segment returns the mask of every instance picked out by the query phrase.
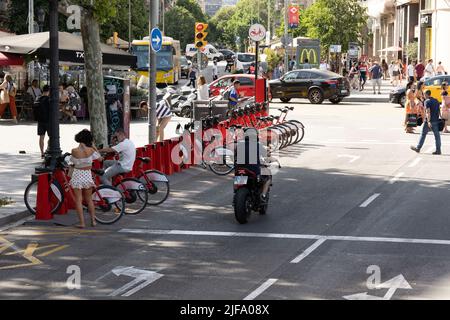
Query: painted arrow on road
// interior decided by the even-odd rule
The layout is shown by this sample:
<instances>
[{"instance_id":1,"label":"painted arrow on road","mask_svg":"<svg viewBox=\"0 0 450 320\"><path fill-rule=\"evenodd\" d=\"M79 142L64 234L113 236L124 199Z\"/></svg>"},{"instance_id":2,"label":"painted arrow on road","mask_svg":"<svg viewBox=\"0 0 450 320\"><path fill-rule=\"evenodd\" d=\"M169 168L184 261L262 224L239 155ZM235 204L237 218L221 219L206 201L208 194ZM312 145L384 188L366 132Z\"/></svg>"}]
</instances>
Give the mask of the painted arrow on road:
<instances>
[{"instance_id":1,"label":"painted arrow on road","mask_svg":"<svg viewBox=\"0 0 450 320\"><path fill-rule=\"evenodd\" d=\"M410 285L406 280L402 274L401 274L385 282L380 284L375 287L377 289L388 288L387 293L382 297L374 296L370 295L366 292L354 294L353 295L343 296L344 299L351 300L390 300L398 288L399 289L413 289Z\"/></svg>"},{"instance_id":2,"label":"painted arrow on road","mask_svg":"<svg viewBox=\"0 0 450 320\"><path fill-rule=\"evenodd\" d=\"M360 156L356 156L352 155L342 154L343 155L338 155L338 158L349 158L352 159L348 162L352 163L360 158Z\"/></svg>"},{"instance_id":3,"label":"painted arrow on road","mask_svg":"<svg viewBox=\"0 0 450 320\"><path fill-rule=\"evenodd\" d=\"M109 296L115 296L120 295L126 297L130 296L135 293L162 277L163 275L153 271L139 269L132 267L116 267L111 271L117 276L123 275L131 277L135 279L118 289L111 293Z\"/></svg>"}]
</instances>

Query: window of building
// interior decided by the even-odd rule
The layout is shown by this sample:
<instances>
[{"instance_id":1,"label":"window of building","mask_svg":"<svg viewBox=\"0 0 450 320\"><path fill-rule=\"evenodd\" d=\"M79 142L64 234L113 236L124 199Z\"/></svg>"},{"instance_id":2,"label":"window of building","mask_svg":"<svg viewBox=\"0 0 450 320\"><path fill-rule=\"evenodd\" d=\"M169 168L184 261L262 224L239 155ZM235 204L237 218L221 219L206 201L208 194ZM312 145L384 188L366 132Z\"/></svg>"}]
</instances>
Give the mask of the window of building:
<instances>
[{"instance_id":1,"label":"window of building","mask_svg":"<svg viewBox=\"0 0 450 320\"><path fill-rule=\"evenodd\" d=\"M422 0L421 3L421 10L428 10L432 9L432 1L434 0Z\"/></svg>"}]
</instances>

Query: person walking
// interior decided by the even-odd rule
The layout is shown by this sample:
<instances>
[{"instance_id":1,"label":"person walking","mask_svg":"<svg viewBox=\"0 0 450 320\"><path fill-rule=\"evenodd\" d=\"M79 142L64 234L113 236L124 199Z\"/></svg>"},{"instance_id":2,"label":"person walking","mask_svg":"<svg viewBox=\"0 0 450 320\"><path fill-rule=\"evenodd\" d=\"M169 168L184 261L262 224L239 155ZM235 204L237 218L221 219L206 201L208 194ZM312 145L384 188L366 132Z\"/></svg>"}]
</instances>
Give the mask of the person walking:
<instances>
[{"instance_id":1,"label":"person walking","mask_svg":"<svg viewBox=\"0 0 450 320\"><path fill-rule=\"evenodd\" d=\"M91 170L93 161L102 157L93 145L93 137L90 131L85 129L75 135L75 141L79 143L77 148L72 149L71 153L70 162L72 163L70 173L71 178L69 183L73 190L75 195L75 205L79 220L78 228L85 228L85 224L83 212L83 201L87 205L91 220L91 226L96 226L95 215L95 209L92 197L92 189L95 185L92 176Z\"/></svg>"},{"instance_id":2,"label":"person walking","mask_svg":"<svg viewBox=\"0 0 450 320\"><path fill-rule=\"evenodd\" d=\"M383 59L382 62L381 66L383 70L383 80L387 80L388 71L389 67L385 59Z\"/></svg>"},{"instance_id":3,"label":"person walking","mask_svg":"<svg viewBox=\"0 0 450 320\"><path fill-rule=\"evenodd\" d=\"M415 80L415 72L416 74L415 67L415 61L410 61L410 63L407 68L408 83L409 82L414 82Z\"/></svg>"},{"instance_id":4,"label":"person walking","mask_svg":"<svg viewBox=\"0 0 450 320\"><path fill-rule=\"evenodd\" d=\"M373 90L373 94L376 94L376 85L378 88L378 94L381 94L381 90L382 74L382 69L378 62L379 61L374 61L372 66L369 70L370 75L371 75Z\"/></svg>"},{"instance_id":5,"label":"person walking","mask_svg":"<svg viewBox=\"0 0 450 320\"><path fill-rule=\"evenodd\" d=\"M360 91L363 91L367 80L367 74L368 68L365 62L363 61L362 60L359 64L358 68L359 72L359 83Z\"/></svg>"},{"instance_id":6,"label":"person walking","mask_svg":"<svg viewBox=\"0 0 450 320\"><path fill-rule=\"evenodd\" d=\"M37 134L39 137L39 145L41 153L41 157L43 160L45 156L44 151L44 143L46 132L49 136L50 106L50 100L49 96L50 94L50 90L48 85L44 85L42 94L35 103L33 109L34 117L37 121Z\"/></svg>"},{"instance_id":7,"label":"person walking","mask_svg":"<svg viewBox=\"0 0 450 320\"><path fill-rule=\"evenodd\" d=\"M448 94L448 84L444 81L441 86L441 96L442 100L441 107L441 116L444 121L445 119L443 132L445 133L449 133L448 128L447 130L448 123L450 116L450 97Z\"/></svg>"},{"instance_id":8,"label":"person walking","mask_svg":"<svg viewBox=\"0 0 450 320\"><path fill-rule=\"evenodd\" d=\"M431 91L426 89L425 94L425 104L426 112L423 126L421 136L419 142L416 147L412 146L410 148L415 152L419 153L425 141L427 135L430 130L432 130L435 138L436 149L433 153L433 155L441 155L441 139L439 130L440 114L440 106L438 100L437 100L431 96Z\"/></svg>"},{"instance_id":9,"label":"person walking","mask_svg":"<svg viewBox=\"0 0 450 320\"><path fill-rule=\"evenodd\" d=\"M423 90L424 82L422 81L418 81L416 89L414 94L415 96L415 102L416 110L418 115L419 123L425 121L425 115L426 113L424 104L425 100L425 98Z\"/></svg>"},{"instance_id":10,"label":"person walking","mask_svg":"<svg viewBox=\"0 0 450 320\"><path fill-rule=\"evenodd\" d=\"M233 83L233 87L231 88L230 93L228 98L229 102L228 105L230 109L233 109L238 104L240 95L239 92L240 85L240 81L239 80L235 80Z\"/></svg>"},{"instance_id":11,"label":"person walking","mask_svg":"<svg viewBox=\"0 0 450 320\"><path fill-rule=\"evenodd\" d=\"M38 80L34 79L32 82L31 86L28 88L27 93L32 97L33 101L33 102L38 100L38 99L42 94L42 92L38 84Z\"/></svg>"},{"instance_id":12,"label":"person walking","mask_svg":"<svg viewBox=\"0 0 450 320\"><path fill-rule=\"evenodd\" d=\"M405 116L405 120L404 124L406 133L414 133L414 128L417 127L417 117L418 117L416 104L415 101L415 97L414 93L415 89L413 84L411 84L411 87L407 90L406 94L405 111L406 111Z\"/></svg>"},{"instance_id":13,"label":"person walking","mask_svg":"<svg viewBox=\"0 0 450 320\"><path fill-rule=\"evenodd\" d=\"M440 62L439 60L438 65L436 69L436 75L446 75L447 73L441 61Z\"/></svg>"},{"instance_id":14,"label":"person walking","mask_svg":"<svg viewBox=\"0 0 450 320\"><path fill-rule=\"evenodd\" d=\"M198 83L198 87L197 92L198 100L209 100L209 90L206 81L205 76L201 75L199 78Z\"/></svg>"},{"instance_id":15,"label":"person walking","mask_svg":"<svg viewBox=\"0 0 450 320\"><path fill-rule=\"evenodd\" d=\"M112 137L112 141L118 141L115 145L111 147L107 147L99 150L100 153L119 153L119 160L105 160L103 164L105 169L105 173L100 177L102 184L108 185L112 185L112 178L119 174L128 172L132 171L136 156L136 149L134 143L126 137L125 131L121 128L117 129Z\"/></svg>"},{"instance_id":16,"label":"person walking","mask_svg":"<svg viewBox=\"0 0 450 320\"><path fill-rule=\"evenodd\" d=\"M192 86L195 90L196 86L197 74L195 67L192 67L189 72L189 76L190 82L188 85L188 86Z\"/></svg>"},{"instance_id":17,"label":"person walking","mask_svg":"<svg viewBox=\"0 0 450 320\"><path fill-rule=\"evenodd\" d=\"M170 106L163 100L161 100L157 105L156 110L156 114L157 120L156 135L157 141L164 141L164 132L167 125L170 121L172 116L172 111L171 113ZM203 75L200 78L204 79Z\"/></svg>"},{"instance_id":18,"label":"person walking","mask_svg":"<svg viewBox=\"0 0 450 320\"><path fill-rule=\"evenodd\" d=\"M433 60L431 59L427 61L429 62L428 63L425 68L424 73L424 77L427 78L431 77L435 75L436 71L433 64Z\"/></svg>"},{"instance_id":19,"label":"person walking","mask_svg":"<svg viewBox=\"0 0 450 320\"><path fill-rule=\"evenodd\" d=\"M398 86L400 77L401 70L398 61L397 62L393 61L393 65L392 70L393 70L392 75L393 75L392 82L393 86L396 87Z\"/></svg>"},{"instance_id":20,"label":"person walking","mask_svg":"<svg viewBox=\"0 0 450 320\"><path fill-rule=\"evenodd\" d=\"M213 65L212 75L213 77L213 81L218 79L218 67L217 62L218 61L214 60Z\"/></svg>"},{"instance_id":21,"label":"person walking","mask_svg":"<svg viewBox=\"0 0 450 320\"><path fill-rule=\"evenodd\" d=\"M354 63L350 70L349 75L350 84L352 89L354 90L358 90L359 84L358 85L359 77L359 72L357 63Z\"/></svg>"},{"instance_id":22,"label":"person walking","mask_svg":"<svg viewBox=\"0 0 450 320\"><path fill-rule=\"evenodd\" d=\"M14 123L18 124L17 115L17 111L15 101L16 89L13 82L12 78L9 74L6 75L2 84L0 84L0 119L2 116L8 104L10 109L10 110Z\"/></svg>"},{"instance_id":23,"label":"person walking","mask_svg":"<svg viewBox=\"0 0 450 320\"><path fill-rule=\"evenodd\" d=\"M422 60L419 60L417 64L417 61L416 64L415 68L417 80L419 81L423 78L424 74L425 67L422 62Z\"/></svg>"},{"instance_id":24,"label":"person walking","mask_svg":"<svg viewBox=\"0 0 450 320\"><path fill-rule=\"evenodd\" d=\"M394 61L391 61L391 62L388 67L388 70L390 81L391 84L394 85L393 83L394 77Z\"/></svg>"}]
</instances>

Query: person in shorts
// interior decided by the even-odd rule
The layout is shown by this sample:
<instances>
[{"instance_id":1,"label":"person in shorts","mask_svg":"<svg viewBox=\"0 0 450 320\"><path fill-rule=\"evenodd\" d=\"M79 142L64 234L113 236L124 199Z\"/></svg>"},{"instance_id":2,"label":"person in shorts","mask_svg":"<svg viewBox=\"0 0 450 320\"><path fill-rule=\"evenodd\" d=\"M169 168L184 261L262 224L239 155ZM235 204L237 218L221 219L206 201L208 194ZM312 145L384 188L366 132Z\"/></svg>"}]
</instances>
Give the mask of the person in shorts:
<instances>
[{"instance_id":1,"label":"person in shorts","mask_svg":"<svg viewBox=\"0 0 450 320\"><path fill-rule=\"evenodd\" d=\"M41 158L44 158L44 146L45 134L49 135L49 124L50 102L50 96L49 98L50 92L48 85L44 85L42 94L35 103L34 112L35 119L36 119L38 124L37 127L37 133L39 137L39 145L41 153Z\"/></svg>"}]
</instances>

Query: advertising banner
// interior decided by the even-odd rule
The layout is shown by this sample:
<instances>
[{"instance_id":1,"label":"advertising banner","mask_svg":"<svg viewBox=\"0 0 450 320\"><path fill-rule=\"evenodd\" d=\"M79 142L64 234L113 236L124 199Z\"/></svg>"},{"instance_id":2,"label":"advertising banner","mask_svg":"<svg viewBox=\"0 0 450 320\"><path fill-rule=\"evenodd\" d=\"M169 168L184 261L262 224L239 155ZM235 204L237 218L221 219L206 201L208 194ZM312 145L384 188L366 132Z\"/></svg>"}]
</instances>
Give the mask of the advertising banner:
<instances>
[{"instance_id":1,"label":"advertising banner","mask_svg":"<svg viewBox=\"0 0 450 320\"><path fill-rule=\"evenodd\" d=\"M289 28L297 28L299 25L299 5L289 5L288 10L288 16Z\"/></svg>"},{"instance_id":2,"label":"advertising banner","mask_svg":"<svg viewBox=\"0 0 450 320\"><path fill-rule=\"evenodd\" d=\"M320 39L297 39L297 52L296 57L297 61L297 65L301 66L307 62L313 67L319 68L320 62Z\"/></svg>"}]
</instances>

